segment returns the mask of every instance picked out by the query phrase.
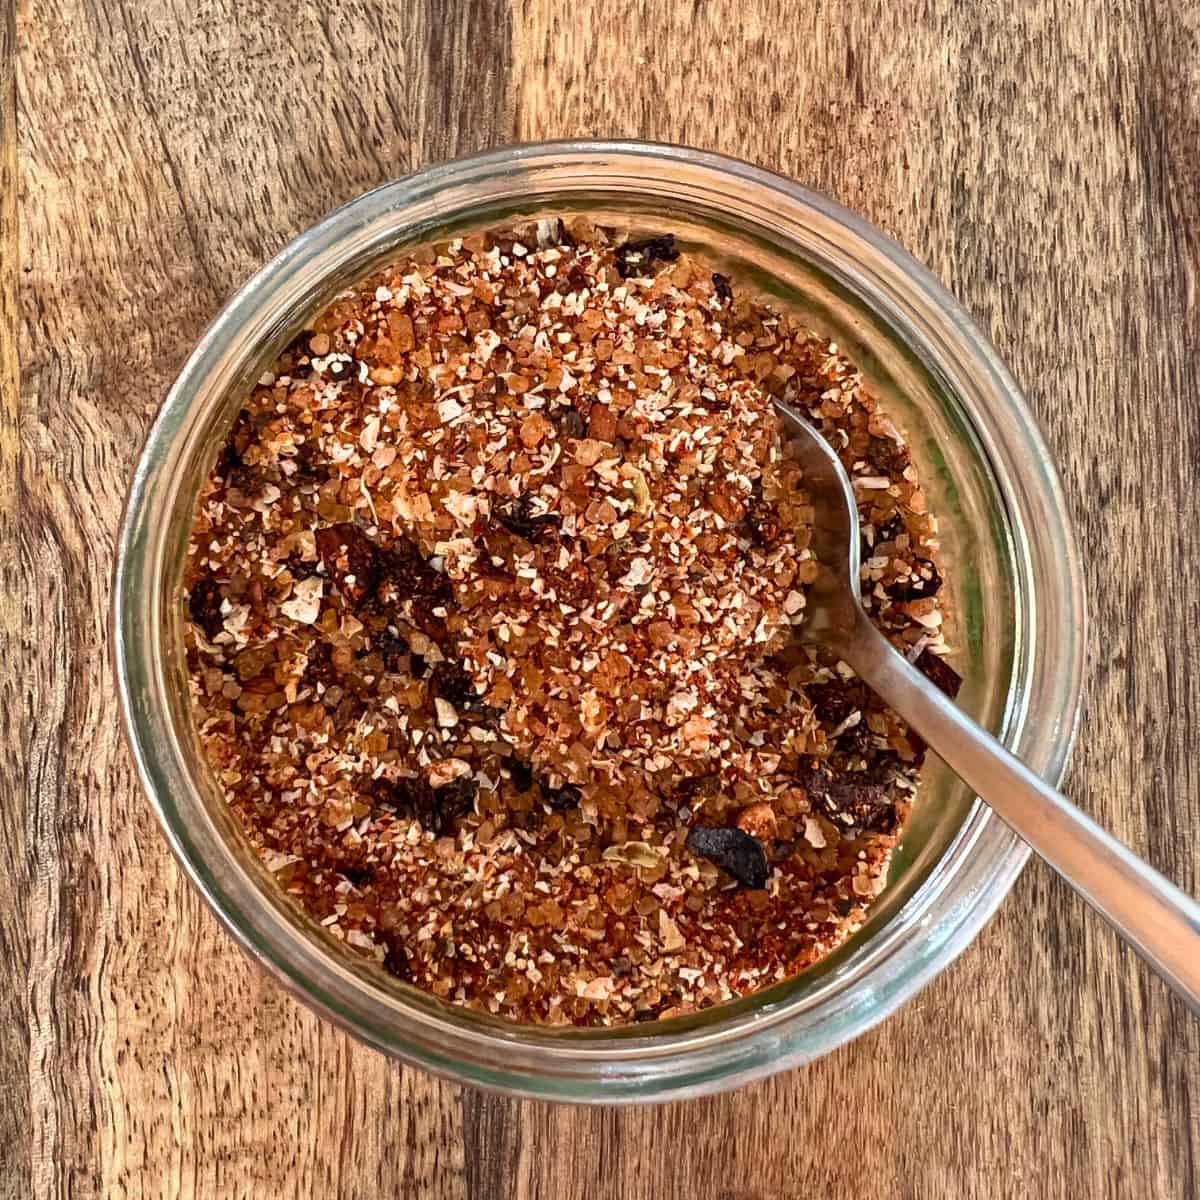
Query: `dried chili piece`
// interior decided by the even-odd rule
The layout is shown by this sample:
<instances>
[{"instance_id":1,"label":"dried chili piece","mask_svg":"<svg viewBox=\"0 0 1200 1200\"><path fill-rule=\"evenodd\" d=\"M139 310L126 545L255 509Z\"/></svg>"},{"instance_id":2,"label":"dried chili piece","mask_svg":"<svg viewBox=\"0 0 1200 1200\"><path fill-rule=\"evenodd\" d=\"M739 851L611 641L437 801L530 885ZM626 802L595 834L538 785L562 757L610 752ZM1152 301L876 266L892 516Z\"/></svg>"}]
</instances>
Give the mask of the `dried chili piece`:
<instances>
[{"instance_id":1,"label":"dried chili piece","mask_svg":"<svg viewBox=\"0 0 1200 1200\"><path fill-rule=\"evenodd\" d=\"M534 778L533 771L530 765L521 760L514 757L504 759L503 768L507 771L514 786L519 792L526 792L532 787Z\"/></svg>"},{"instance_id":2,"label":"dried chili piece","mask_svg":"<svg viewBox=\"0 0 1200 1200\"><path fill-rule=\"evenodd\" d=\"M821 766L804 767L797 774L797 780L805 788L812 806L844 830L861 829L888 831L895 826L896 816L893 795L897 766L888 759L882 759L873 766L862 771L833 774Z\"/></svg>"},{"instance_id":3,"label":"dried chili piece","mask_svg":"<svg viewBox=\"0 0 1200 1200\"><path fill-rule=\"evenodd\" d=\"M925 648L913 665L942 691L952 699L957 697L963 681L958 672L943 659Z\"/></svg>"},{"instance_id":4,"label":"dried chili piece","mask_svg":"<svg viewBox=\"0 0 1200 1200\"><path fill-rule=\"evenodd\" d=\"M688 835L685 844L691 852L712 862L733 877L742 886L754 889L765 887L770 871L765 849L759 841L744 831L735 827L694 826Z\"/></svg>"}]
</instances>

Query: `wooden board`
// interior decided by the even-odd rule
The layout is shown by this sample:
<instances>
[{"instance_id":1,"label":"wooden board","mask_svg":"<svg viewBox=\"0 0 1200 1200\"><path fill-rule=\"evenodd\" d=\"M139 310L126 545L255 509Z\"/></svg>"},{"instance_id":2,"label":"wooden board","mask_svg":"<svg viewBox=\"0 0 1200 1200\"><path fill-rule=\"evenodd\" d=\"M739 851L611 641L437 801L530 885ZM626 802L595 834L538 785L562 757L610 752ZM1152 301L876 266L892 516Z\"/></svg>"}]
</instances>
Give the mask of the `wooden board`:
<instances>
[{"instance_id":1,"label":"wooden board","mask_svg":"<svg viewBox=\"0 0 1200 1200\"><path fill-rule=\"evenodd\" d=\"M0 21L0 518L3 632L0 644L0 1074L0 1197L320 1196L723 1197L1194 1197L1200 1189L1200 1029L1044 868L1030 868L996 919L960 961L890 1023L812 1067L718 1098L657 1109L593 1111L505 1101L401 1069L321 1023L261 977L224 936L175 868L138 788L119 736L106 624L109 573L124 491L150 416L206 321L261 261L327 209L373 185L434 160L515 139L609 134L687 142L755 159L830 193L890 231L946 280L994 337L1044 422L1076 517L1087 562L1093 649L1084 729L1069 782L1071 794L1187 888L1200 891L1200 800L1200 499L1200 3L1066 0L966 5L944 0L789 3L784 0L410 0L404 5L216 0L17 0L15 86L11 6Z\"/></svg>"}]
</instances>

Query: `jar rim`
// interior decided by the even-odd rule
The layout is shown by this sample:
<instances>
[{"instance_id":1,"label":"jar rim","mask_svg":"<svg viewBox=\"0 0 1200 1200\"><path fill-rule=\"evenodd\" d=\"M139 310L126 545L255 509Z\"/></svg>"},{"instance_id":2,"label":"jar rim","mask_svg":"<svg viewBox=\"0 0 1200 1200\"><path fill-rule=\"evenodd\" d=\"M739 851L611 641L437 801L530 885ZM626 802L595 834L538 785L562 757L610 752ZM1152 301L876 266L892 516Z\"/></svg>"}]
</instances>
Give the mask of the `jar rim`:
<instances>
[{"instance_id":1,"label":"jar rim","mask_svg":"<svg viewBox=\"0 0 1200 1200\"><path fill-rule=\"evenodd\" d=\"M986 338L938 281L892 239L840 205L770 171L723 155L649 142L584 140L524 144L459 159L383 185L347 203L299 236L237 292L206 331L171 389L146 439L128 498L114 574L112 618L114 661L125 729L142 782L179 863L219 918L250 955L310 1006L384 1052L444 1075L516 1094L589 1102L617 1103L681 1097L719 1090L818 1057L881 1021L937 974L969 943L1010 889L1029 855L1026 846L977 801L952 845L898 915L855 951L853 979L842 974L793 1003L739 1003L731 1018L681 1032L611 1030L559 1032L452 1013L431 999L385 991L301 935L221 850L219 831L198 819L203 805L172 718L161 646L168 634L153 615L163 611L164 508L178 498L173 476L198 436L197 411L229 387L238 363L296 304L296 298L390 221L394 230L430 226L483 185L500 179L512 199L534 194L551 173L582 183L602 177L608 190L641 187L646 196L667 171L676 185L736 196L737 201L831 241L859 297L889 321L897 322L950 383L988 460L1012 527L1015 562L1029 600L1023 619L1059 628L1053 669L1026 662L1026 674L1040 670L1047 729L1029 730L1022 711L1010 711L1005 740L1036 771L1056 782L1070 757L1082 691L1085 616L1082 574L1069 514L1045 445L1019 390Z\"/></svg>"}]
</instances>

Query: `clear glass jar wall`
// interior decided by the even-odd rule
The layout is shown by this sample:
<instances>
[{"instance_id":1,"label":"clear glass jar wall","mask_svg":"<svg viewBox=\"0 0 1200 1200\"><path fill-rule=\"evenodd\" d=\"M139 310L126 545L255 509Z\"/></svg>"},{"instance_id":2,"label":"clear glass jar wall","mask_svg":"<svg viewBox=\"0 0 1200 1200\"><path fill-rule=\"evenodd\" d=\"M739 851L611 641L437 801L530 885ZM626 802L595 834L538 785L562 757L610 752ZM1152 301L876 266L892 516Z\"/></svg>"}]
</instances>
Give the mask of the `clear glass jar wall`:
<instances>
[{"instance_id":1,"label":"clear glass jar wall","mask_svg":"<svg viewBox=\"0 0 1200 1200\"><path fill-rule=\"evenodd\" d=\"M178 587L195 497L250 381L330 295L409 246L541 214L576 212L639 229L671 232L827 333L858 363L914 441L932 509L941 521L965 688L959 701L1045 777L1058 779L1068 757L1078 707L1084 654L1082 584L1072 532L1053 467L1019 392L994 352L949 295L905 252L868 224L790 181L739 162L686 149L634 143L573 142L512 148L440 166L361 196L300 237L243 288L210 327L173 388L148 438L129 498L114 586L113 633L127 732L145 788L181 863L223 922L255 959L313 1007L383 1051L454 1078L523 1094L593 1102L623 1102L678 1097L723 1088L815 1058L878 1023L938 972L969 942L1006 893L1027 857L1021 842L945 773L931 772L883 895L867 925L851 942L815 968L760 995L684 1018L608 1031L551 1030L490 1020L385 979L315 930L289 906L239 837L189 725Z\"/></svg>"}]
</instances>

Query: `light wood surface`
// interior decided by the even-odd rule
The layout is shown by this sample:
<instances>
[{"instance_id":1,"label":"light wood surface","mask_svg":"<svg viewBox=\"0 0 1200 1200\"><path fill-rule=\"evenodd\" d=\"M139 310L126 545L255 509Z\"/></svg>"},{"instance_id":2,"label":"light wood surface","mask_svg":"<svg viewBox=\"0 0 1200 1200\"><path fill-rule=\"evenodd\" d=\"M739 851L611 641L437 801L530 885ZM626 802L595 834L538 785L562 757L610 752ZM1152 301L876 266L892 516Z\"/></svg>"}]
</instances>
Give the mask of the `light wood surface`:
<instances>
[{"instance_id":1,"label":"light wood surface","mask_svg":"<svg viewBox=\"0 0 1200 1200\"><path fill-rule=\"evenodd\" d=\"M816 1065L722 1097L657 1109L592 1111L504 1101L402 1069L327 1027L265 980L224 936L177 871L138 788L118 731L106 622L110 563L127 481L153 410L205 324L254 267L326 210L371 186L434 160L515 139L614 134L687 142L753 159L827 191L893 233L949 284L995 339L1044 423L1078 522L1091 592L1092 650L1085 721L1068 788L1080 802L1187 889L1200 892L1200 497L1200 4L1125 0L788 2L784 0L410 0L407 4L202 0L18 0L14 94L12 8L0 17L0 438L0 956L0 1197L448 1197L653 1198L1196 1197L1200 1188L1200 1029L1044 868L1032 867L971 950L894 1020Z\"/></svg>"}]
</instances>

